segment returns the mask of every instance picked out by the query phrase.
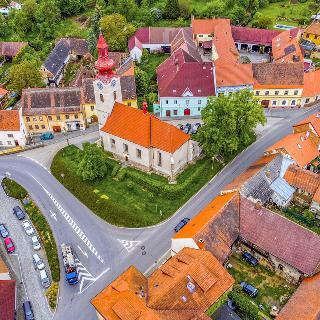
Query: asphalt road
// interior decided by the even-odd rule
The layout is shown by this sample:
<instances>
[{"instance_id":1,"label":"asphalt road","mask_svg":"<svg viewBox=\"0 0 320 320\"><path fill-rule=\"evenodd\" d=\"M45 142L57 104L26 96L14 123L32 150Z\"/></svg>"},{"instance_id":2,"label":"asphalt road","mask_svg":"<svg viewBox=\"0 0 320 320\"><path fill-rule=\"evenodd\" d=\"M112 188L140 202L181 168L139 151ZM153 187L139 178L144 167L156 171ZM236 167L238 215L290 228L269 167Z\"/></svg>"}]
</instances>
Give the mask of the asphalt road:
<instances>
[{"instance_id":1,"label":"asphalt road","mask_svg":"<svg viewBox=\"0 0 320 320\"><path fill-rule=\"evenodd\" d=\"M304 112L287 113L288 118L277 122L256 142L240 155L221 172L207 185L182 207L176 213L171 219L155 227L140 229L132 229L118 228L107 224L94 214L80 202L53 177L46 169L31 159L19 155L0 157L0 174L10 176L25 187L47 218L53 230L58 246L64 242L72 244L78 257L81 272L79 285L73 286L67 285L63 279L63 269L61 265L60 301L54 319L62 320L67 319L73 320L95 319L95 312L88 301L116 277L132 264L144 272L154 265L170 248L171 240L174 226L184 217L193 217L200 211L220 192L224 185L231 181L261 156L266 148L290 132L292 125L315 110L314 108Z\"/></svg>"}]
</instances>

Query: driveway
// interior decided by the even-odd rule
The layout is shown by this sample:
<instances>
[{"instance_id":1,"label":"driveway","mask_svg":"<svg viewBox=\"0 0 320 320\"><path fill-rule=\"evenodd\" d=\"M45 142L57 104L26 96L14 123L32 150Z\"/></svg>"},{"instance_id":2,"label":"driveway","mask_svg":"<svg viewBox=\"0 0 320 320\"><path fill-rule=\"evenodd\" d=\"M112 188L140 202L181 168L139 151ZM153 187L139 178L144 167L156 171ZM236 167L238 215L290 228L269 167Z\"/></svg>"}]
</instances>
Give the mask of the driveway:
<instances>
[{"instance_id":1,"label":"driveway","mask_svg":"<svg viewBox=\"0 0 320 320\"><path fill-rule=\"evenodd\" d=\"M40 283L39 272L34 269L32 260L32 256L35 252L31 244L31 238L27 235L23 229L22 224L12 213L13 207L20 204L19 202L12 198L7 197L1 186L0 188L0 222L5 224L14 243L16 249L14 254L7 254L3 245L0 246L2 253L5 257L6 262L8 262L10 269L15 273L15 280L17 280L17 297L18 295L17 305L18 320L23 319L22 302L30 299L34 310L36 320L46 320L51 319L52 315L47 303L45 292ZM42 249L36 252L44 259L45 255ZM47 271L48 267L47 261L45 261Z\"/></svg>"}]
</instances>

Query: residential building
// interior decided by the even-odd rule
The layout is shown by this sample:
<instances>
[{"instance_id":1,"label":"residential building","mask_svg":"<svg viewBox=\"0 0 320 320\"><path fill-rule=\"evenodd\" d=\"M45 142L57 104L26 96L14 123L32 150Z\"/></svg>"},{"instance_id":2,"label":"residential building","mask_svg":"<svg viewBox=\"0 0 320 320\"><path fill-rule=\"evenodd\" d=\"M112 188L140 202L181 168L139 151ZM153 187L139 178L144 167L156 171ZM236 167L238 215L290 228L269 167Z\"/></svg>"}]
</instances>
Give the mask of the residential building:
<instances>
[{"instance_id":1,"label":"residential building","mask_svg":"<svg viewBox=\"0 0 320 320\"><path fill-rule=\"evenodd\" d=\"M14 280L0 280L0 293L1 291L0 300L0 320L15 320L16 318L15 312L16 304L16 281Z\"/></svg>"},{"instance_id":2,"label":"residential building","mask_svg":"<svg viewBox=\"0 0 320 320\"><path fill-rule=\"evenodd\" d=\"M320 46L320 23L319 21L315 21L317 22L314 22L304 30L303 34L303 38L313 43L317 46Z\"/></svg>"},{"instance_id":3,"label":"residential building","mask_svg":"<svg viewBox=\"0 0 320 320\"><path fill-rule=\"evenodd\" d=\"M63 77L66 65L68 64L70 60L78 60L85 56L89 54L88 44L85 39L71 38L61 38L56 44L54 48L45 61L41 68L45 81L48 85L53 84L57 87Z\"/></svg>"},{"instance_id":4,"label":"residential building","mask_svg":"<svg viewBox=\"0 0 320 320\"><path fill-rule=\"evenodd\" d=\"M312 114L294 125L293 128L293 132L296 133L303 133L307 134L310 139L314 141L315 144L318 144L320 141L320 115L317 111L316 113ZM306 133L309 132L308 134Z\"/></svg>"},{"instance_id":5,"label":"residential building","mask_svg":"<svg viewBox=\"0 0 320 320\"><path fill-rule=\"evenodd\" d=\"M33 134L50 131L57 132L66 131L85 130L86 125L84 108L82 107L83 103L83 93L81 88L70 87L72 88L59 88L23 89L20 104L22 108L22 114L28 133Z\"/></svg>"},{"instance_id":6,"label":"residential building","mask_svg":"<svg viewBox=\"0 0 320 320\"><path fill-rule=\"evenodd\" d=\"M175 256L171 258L161 266L148 277L145 276L132 266L128 269L90 301L97 311L98 319L118 320L135 319L170 320L174 319L189 320L200 319L205 320L210 319L204 312L226 292L232 288L234 281L232 277L209 251L185 248Z\"/></svg>"},{"instance_id":7,"label":"residential building","mask_svg":"<svg viewBox=\"0 0 320 320\"><path fill-rule=\"evenodd\" d=\"M27 131L23 120L22 113L22 109L21 108L14 110L0 110L0 147L8 147L25 146L27 141Z\"/></svg>"},{"instance_id":8,"label":"residential building","mask_svg":"<svg viewBox=\"0 0 320 320\"><path fill-rule=\"evenodd\" d=\"M284 107L296 107L301 105L301 100L304 84L303 62L298 62L296 63L275 63L253 64L254 92L261 102L261 105L266 108L271 107L275 108Z\"/></svg>"},{"instance_id":9,"label":"residential building","mask_svg":"<svg viewBox=\"0 0 320 320\"><path fill-rule=\"evenodd\" d=\"M3 56L7 62L12 62L13 58L26 46L29 45L25 42L0 42L0 56Z\"/></svg>"},{"instance_id":10,"label":"residential building","mask_svg":"<svg viewBox=\"0 0 320 320\"><path fill-rule=\"evenodd\" d=\"M131 56L134 61L140 62L142 55L143 49L146 49L150 52L161 52L170 53L171 43L181 28L177 28L165 27L146 27L142 28L139 28L132 37L128 40L128 48ZM191 29L189 28L182 28L183 29Z\"/></svg>"},{"instance_id":11,"label":"residential building","mask_svg":"<svg viewBox=\"0 0 320 320\"><path fill-rule=\"evenodd\" d=\"M167 117L200 117L202 109L207 105L208 97L215 95L214 77L212 63L203 61L193 41L190 33L182 28L171 43L171 56L160 65L157 69L158 92L159 100L159 105L155 113L162 118Z\"/></svg>"},{"instance_id":12,"label":"residential building","mask_svg":"<svg viewBox=\"0 0 320 320\"><path fill-rule=\"evenodd\" d=\"M212 318L212 319L217 320L241 320L241 319L227 304L223 304L213 313Z\"/></svg>"},{"instance_id":13,"label":"residential building","mask_svg":"<svg viewBox=\"0 0 320 320\"><path fill-rule=\"evenodd\" d=\"M298 28L293 29L284 31L272 39L272 53L273 61L277 63L304 62L304 52L299 43L302 32L302 30Z\"/></svg>"},{"instance_id":14,"label":"residential building","mask_svg":"<svg viewBox=\"0 0 320 320\"><path fill-rule=\"evenodd\" d=\"M302 96L302 106L308 106L306 105L316 102L319 98L320 100L320 81L318 81L318 80L320 76L320 69L317 70L304 73L304 84Z\"/></svg>"},{"instance_id":15,"label":"residential building","mask_svg":"<svg viewBox=\"0 0 320 320\"><path fill-rule=\"evenodd\" d=\"M97 122L98 120L97 116L95 99L93 83L94 79L92 78L85 78L83 79L82 80L82 87L83 95L82 106L84 110L86 122L88 123Z\"/></svg>"},{"instance_id":16,"label":"residential building","mask_svg":"<svg viewBox=\"0 0 320 320\"><path fill-rule=\"evenodd\" d=\"M281 310L279 314L276 318L276 320L318 320L320 313L320 274L303 280L298 288L286 304Z\"/></svg>"}]
</instances>

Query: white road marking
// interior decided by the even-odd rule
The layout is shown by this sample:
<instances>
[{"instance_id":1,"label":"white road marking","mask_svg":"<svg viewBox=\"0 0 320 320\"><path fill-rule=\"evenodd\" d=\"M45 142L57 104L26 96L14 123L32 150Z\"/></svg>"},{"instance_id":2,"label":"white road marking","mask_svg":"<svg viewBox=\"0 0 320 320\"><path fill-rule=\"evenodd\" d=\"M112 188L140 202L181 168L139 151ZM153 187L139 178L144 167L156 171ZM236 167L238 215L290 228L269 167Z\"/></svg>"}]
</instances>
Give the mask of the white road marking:
<instances>
[{"instance_id":1,"label":"white road marking","mask_svg":"<svg viewBox=\"0 0 320 320\"><path fill-rule=\"evenodd\" d=\"M81 252L84 256L88 258L88 254L78 245L78 247Z\"/></svg>"},{"instance_id":2,"label":"white road marking","mask_svg":"<svg viewBox=\"0 0 320 320\"><path fill-rule=\"evenodd\" d=\"M139 243L141 243L141 241L139 241L125 240L117 239L124 247L127 251L129 253L133 250L134 250L136 246L138 246Z\"/></svg>"},{"instance_id":3,"label":"white road marking","mask_svg":"<svg viewBox=\"0 0 320 320\"><path fill-rule=\"evenodd\" d=\"M56 213L51 210L50 209L51 216L56 222L57 220Z\"/></svg>"}]
</instances>

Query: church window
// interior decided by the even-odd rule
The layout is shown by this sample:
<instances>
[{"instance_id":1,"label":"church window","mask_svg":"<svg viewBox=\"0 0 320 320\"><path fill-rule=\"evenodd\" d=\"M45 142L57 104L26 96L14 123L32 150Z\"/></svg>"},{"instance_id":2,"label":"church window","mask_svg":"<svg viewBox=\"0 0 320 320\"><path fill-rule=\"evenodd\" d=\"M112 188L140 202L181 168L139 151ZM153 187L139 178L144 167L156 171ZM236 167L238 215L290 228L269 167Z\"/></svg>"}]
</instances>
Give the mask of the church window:
<instances>
[{"instance_id":1,"label":"church window","mask_svg":"<svg viewBox=\"0 0 320 320\"><path fill-rule=\"evenodd\" d=\"M186 100L186 105L189 105L190 101L191 100Z\"/></svg>"}]
</instances>

